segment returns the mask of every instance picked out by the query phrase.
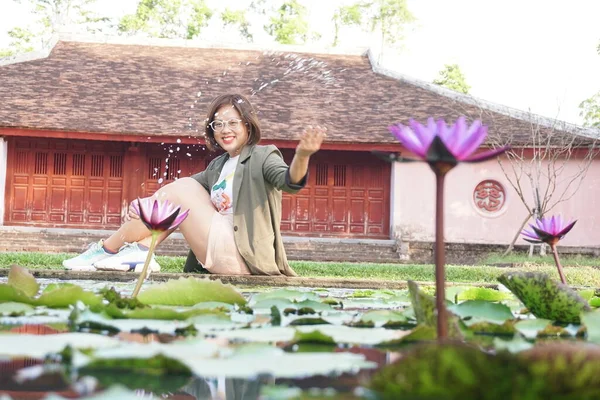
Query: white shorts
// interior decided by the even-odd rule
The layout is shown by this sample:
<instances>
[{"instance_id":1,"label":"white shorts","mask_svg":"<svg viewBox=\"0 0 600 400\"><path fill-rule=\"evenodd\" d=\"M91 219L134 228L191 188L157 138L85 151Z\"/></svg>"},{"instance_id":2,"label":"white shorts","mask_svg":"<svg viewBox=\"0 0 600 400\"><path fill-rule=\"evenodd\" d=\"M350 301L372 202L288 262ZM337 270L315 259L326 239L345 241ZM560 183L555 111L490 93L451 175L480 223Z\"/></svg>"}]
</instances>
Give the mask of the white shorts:
<instances>
[{"instance_id":1,"label":"white shorts","mask_svg":"<svg viewBox=\"0 0 600 400\"><path fill-rule=\"evenodd\" d=\"M211 222L208 238L206 261L203 266L210 272L214 274L229 275L250 275L251 273L236 246L233 232L233 214L227 214L225 215L215 212Z\"/></svg>"}]
</instances>

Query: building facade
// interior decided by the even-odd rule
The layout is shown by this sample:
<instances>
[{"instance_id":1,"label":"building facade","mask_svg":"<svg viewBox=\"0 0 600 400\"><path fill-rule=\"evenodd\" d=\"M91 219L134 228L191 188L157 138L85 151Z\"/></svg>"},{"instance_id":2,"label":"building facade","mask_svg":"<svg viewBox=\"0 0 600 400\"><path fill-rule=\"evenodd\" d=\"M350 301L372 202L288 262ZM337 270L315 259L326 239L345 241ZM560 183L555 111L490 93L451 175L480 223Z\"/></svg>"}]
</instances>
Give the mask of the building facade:
<instances>
[{"instance_id":1,"label":"building facade","mask_svg":"<svg viewBox=\"0 0 600 400\"><path fill-rule=\"evenodd\" d=\"M317 124L328 126L328 140L311 160L307 187L296 195L283 195L282 232L286 235L318 237L433 240L433 176L425 164L389 164L374 156L373 151L402 153L404 149L388 131L387 126L413 117L421 121L432 115L450 121L461 115L482 119L496 138L509 139L513 146L527 146L526 138L532 123L531 116L381 70L364 54L301 53L288 48L275 51L190 47L167 41L157 41L145 44L74 39L58 40L49 54L36 59L7 61L0 65L0 184L0 216L3 225L99 229L113 229L118 227L131 199L151 194L162 185L202 170L215 155L206 150L202 136L205 113L211 99L222 93L239 92L249 97L258 111L263 131L263 142L278 145L287 161L291 161L298 136L305 126ZM446 240L457 242L509 243L527 212L497 161L492 160L482 164L462 165L448 175ZM593 234L600 220L597 204L600 193L600 160L595 159L576 194L552 210L581 220L568 238L575 245L598 246L600 236ZM592 131L538 118L541 133L577 138L582 149L594 144ZM570 160L565 170L575 170L586 155Z\"/></svg>"}]
</instances>

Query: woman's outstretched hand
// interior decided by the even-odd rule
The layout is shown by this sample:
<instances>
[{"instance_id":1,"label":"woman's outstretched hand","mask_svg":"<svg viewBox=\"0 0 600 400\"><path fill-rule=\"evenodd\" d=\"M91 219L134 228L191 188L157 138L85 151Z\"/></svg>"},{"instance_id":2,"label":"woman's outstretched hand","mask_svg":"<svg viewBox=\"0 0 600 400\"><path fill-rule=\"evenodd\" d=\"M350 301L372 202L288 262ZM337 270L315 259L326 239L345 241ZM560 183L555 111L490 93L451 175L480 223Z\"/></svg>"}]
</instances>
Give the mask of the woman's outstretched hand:
<instances>
[{"instance_id":1,"label":"woman's outstretched hand","mask_svg":"<svg viewBox=\"0 0 600 400\"><path fill-rule=\"evenodd\" d=\"M308 126L303 132L300 138L300 141L296 148L295 152L297 156L302 157L308 157L317 152L320 148L323 141L326 136L327 128L318 126Z\"/></svg>"}]
</instances>

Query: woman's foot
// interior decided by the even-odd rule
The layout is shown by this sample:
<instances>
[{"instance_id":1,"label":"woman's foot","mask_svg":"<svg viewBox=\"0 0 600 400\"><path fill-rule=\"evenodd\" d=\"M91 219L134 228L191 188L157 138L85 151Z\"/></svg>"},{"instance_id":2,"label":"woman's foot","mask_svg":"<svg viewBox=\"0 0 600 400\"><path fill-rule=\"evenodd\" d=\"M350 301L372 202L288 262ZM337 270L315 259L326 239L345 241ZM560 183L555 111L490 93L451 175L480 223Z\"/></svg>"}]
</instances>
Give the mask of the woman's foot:
<instances>
[{"instance_id":1,"label":"woman's foot","mask_svg":"<svg viewBox=\"0 0 600 400\"><path fill-rule=\"evenodd\" d=\"M96 269L94 266L95 263L106 259L114 255L114 253L107 252L103 247L103 240L98 241L100 242L90 244L85 252L75 257L63 261L63 265L67 270L80 271L95 271Z\"/></svg>"},{"instance_id":2,"label":"woman's foot","mask_svg":"<svg viewBox=\"0 0 600 400\"><path fill-rule=\"evenodd\" d=\"M149 250L145 246L141 247L138 243L127 243L121 247L118 253L110 257L104 258L94 263L95 270L100 270L121 271L126 272L130 271L141 272L147 257ZM159 272L161 267L157 262L153 254L150 262L149 269L152 272Z\"/></svg>"}]
</instances>

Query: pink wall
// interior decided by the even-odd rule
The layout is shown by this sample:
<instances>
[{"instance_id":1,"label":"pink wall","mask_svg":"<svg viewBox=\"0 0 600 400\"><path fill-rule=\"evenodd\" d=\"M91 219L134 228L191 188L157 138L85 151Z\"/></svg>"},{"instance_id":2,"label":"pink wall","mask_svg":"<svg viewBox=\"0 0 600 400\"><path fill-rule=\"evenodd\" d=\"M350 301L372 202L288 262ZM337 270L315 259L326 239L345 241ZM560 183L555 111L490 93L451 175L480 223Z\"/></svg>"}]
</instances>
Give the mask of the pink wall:
<instances>
[{"instance_id":1,"label":"pink wall","mask_svg":"<svg viewBox=\"0 0 600 400\"><path fill-rule=\"evenodd\" d=\"M445 239L450 242L509 244L527 213L526 209L502 171L496 159L485 162L476 164L462 164L450 171L446 179L445 202ZM435 176L426 163L395 163L392 168L392 230L394 235L401 235L406 239L432 241L434 236L434 224ZM578 219L577 224L560 244L567 246L600 246L600 159L596 159L590 167L576 194L569 200L555 207L549 214L561 213L564 217ZM482 180L494 179L505 187L506 201L503 208L494 215L478 210L473 199L474 189ZM581 161L570 160L561 175L565 179L576 171ZM530 189L529 181L524 178L521 183ZM531 200L531 190L527 189L526 197ZM554 192L560 193L564 184ZM520 238L516 243L527 243Z\"/></svg>"}]
</instances>

